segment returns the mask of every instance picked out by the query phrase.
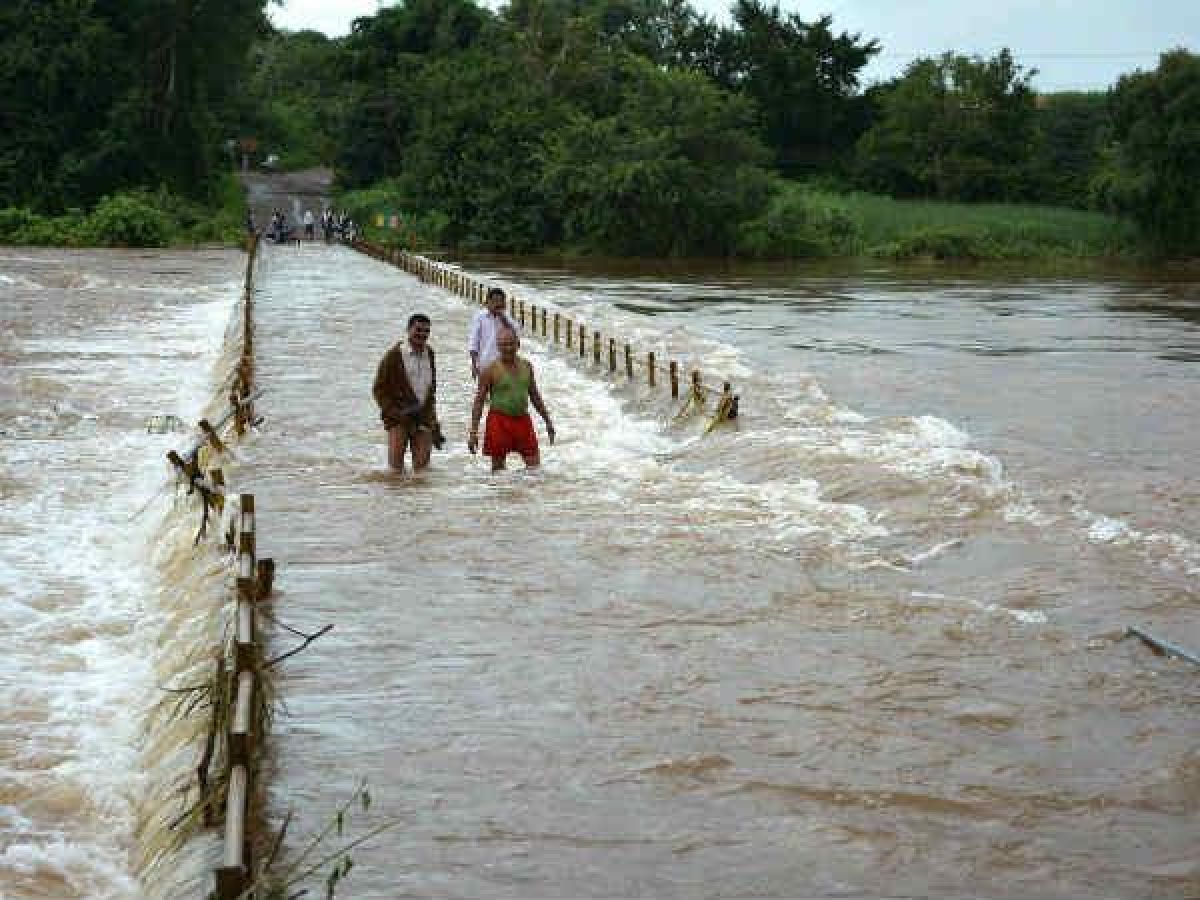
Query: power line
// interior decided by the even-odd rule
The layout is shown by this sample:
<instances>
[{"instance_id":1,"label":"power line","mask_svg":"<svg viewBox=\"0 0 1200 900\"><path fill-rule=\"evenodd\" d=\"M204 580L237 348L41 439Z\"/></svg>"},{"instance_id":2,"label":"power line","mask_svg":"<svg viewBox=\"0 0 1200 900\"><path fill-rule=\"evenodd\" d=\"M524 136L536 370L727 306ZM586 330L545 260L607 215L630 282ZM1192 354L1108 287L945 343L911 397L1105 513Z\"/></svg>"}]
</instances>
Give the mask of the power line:
<instances>
[{"instance_id":1,"label":"power line","mask_svg":"<svg viewBox=\"0 0 1200 900\"><path fill-rule=\"evenodd\" d=\"M1133 59L1159 56L1163 51L1159 50L1153 51L1105 52L1079 51L1018 51L1008 48L1014 57L1044 59L1048 58L1063 59ZM943 52L957 53L962 51L931 51L914 52L883 51L876 55L881 58L906 58L913 59Z\"/></svg>"}]
</instances>

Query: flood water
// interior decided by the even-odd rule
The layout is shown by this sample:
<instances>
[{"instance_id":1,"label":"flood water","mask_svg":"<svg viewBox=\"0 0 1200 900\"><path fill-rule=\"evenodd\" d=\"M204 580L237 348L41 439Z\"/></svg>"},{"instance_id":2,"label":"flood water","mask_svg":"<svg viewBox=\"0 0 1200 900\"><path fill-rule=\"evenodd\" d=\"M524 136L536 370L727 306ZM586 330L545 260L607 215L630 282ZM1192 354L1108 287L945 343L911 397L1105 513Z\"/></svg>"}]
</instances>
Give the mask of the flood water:
<instances>
[{"instance_id":1,"label":"flood water","mask_svg":"<svg viewBox=\"0 0 1200 900\"><path fill-rule=\"evenodd\" d=\"M146 717L163 695L160 690L197 646L209 656L218 632L182 626L193 603L203 598L180 578L164 581L156 557L173 539L165 452L181 445L183 435L147 428L151 419L171 415L195 423L213 393L217 359L240 286L243 255L235 251L83 251L0 248L0 538L0 888L0 898L144 897L134 864L141 854L138 830L154 796L195 763L191 751L181 765L147 734Z\"/></svg>"},{"instance_id":2,"label":"flood water","mask_svg":"<svg viewBox=\"0 0 1200 900\"><path fill-rule=\"evenodd\" d=\"M529 334L524 343L559 432L540 473L491 475L463 446L470 405L466 301L339 246L266 247L258 271L256 347L263 427L238 449L230 478L257 497L259 554L277 560L273 616L300 631L334 630L279 667L285 709L271 737L266 819L274 828L293 810L285 851L293 860L363 777L371 783L372 809L350 815L345 841L386 820L395 827L355 852L345 896L535 897L913 895L1193 897L1200 891L1200 671L1122 636L1130 624L1200 649L1200 461L1200 283L1132 275L1048 279L1001 273L874 270L620 271L485 258L463 263L526 298L734 385L742 400L738 423L704 436L705 418L680 419L662 390L614 379ZM132 647L142 625L126 613L98 645L80 623L128 592L80 586L106 563L150 565L126 545L73 556L48 552L35 532L118 514L87 500L112 483L114 451L129 482L121 511L160 485L162 437L138 429L148 411L195 414L204 393L177 373L213 367L222 328L211 319L237 299L239 255L169 258L181 283L163 287L154 262L137 263L147 298L127 289L64 292L37 275L45 268L103 266L102 255L4 253L4 357L23 381L3 394L4 588L11 620L3 656L14 703L0 749L0 882L15 896L138 896L131 849L139 782L108 762L129 757L138 738L111 709L147 684ZM388 473L370 386L376 364L415 310L433 317L440 417L450 442L418 479ZM43 809L39 787L75 779L106 799L95 815ZM66 492L60 393L92 431L73 434L80 473ZM55 894L51 877L100 860L115 874ZM271 652L284 653L300 639L273 626ZM88 651L60 664L74 634L88 635Z\"/></svg>"}]
</instances>

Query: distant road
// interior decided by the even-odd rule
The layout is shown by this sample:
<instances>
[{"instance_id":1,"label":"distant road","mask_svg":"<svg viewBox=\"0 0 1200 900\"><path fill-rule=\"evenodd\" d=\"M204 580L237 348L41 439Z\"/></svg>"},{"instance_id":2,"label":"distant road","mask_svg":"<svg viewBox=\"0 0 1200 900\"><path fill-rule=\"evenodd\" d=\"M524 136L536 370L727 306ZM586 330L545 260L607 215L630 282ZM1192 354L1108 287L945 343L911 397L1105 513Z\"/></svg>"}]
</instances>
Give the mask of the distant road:
<instances>
[{"instance_id":1,"label":"distant road","mask_svg":"<svg viewBox=\"0 0 1200 900\"><path fill-rule=\"evenodd\" d=\"M333 170L326 168L315 168L299 171L279 174L241 173L239 176L247 192L247 201L256 223L260 229L265 227L273 210L278 208L286 214L290 223L295 225L301 222L305 209L311 209L316 216L330 201L330 194L333 178Z\"/></svg>"}]
</instances>

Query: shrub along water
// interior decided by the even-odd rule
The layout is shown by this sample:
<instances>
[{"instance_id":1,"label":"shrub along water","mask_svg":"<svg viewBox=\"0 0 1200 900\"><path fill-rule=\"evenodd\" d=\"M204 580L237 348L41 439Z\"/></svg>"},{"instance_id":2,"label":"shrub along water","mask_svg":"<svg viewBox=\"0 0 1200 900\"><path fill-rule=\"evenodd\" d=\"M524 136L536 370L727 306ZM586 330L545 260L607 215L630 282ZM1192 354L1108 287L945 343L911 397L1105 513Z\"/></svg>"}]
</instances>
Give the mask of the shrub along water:
<instances>
[{"instance_id":1,"label":"shrub along water","mask_svg":"<svg viewBox=\"0 0 1200 900\"><path fill-rule=\"evenodd\" d=\"M89 214L75 211L62 216L45 216L24 208L0 208L0 243L36 246L162 247L173 244L218 243L236 242L241 236L245 212L244 198L236 179L229 177L222 180L213 207L203 207L162 189L156 192L140 191L119 192L102 198Z\"/></svg>"},{"instance_id":2,"label":"shrub along water","mask_svg":"<svg viewBox=\"0 0 1200 900\"><path fill-rule=\"evenodd\" d=\"M772 183L770 197L763 214L739 224L733 256L777 260L869 256L902 260L1079 260L1131 256L1141 251L1136 229L1130 222L1109 215L1057 207L1005 204L978 204L898 199L859 192L839 191L823 185L777 179ZM407 212L402 190L394 182L381 182L370 188L343 194L337 203L350 211L372 241L407 247L446 247L454 242L449 218L437 212L424 214ZM376 215L398 215L398 228L374 226ZM569 249L549 246L548 251Z\"/></svg>"},{"instance_id":3,"label":"shrub along water","mask_svg":"<svg viewBox=\"0 0 1200 900\"><path fill-rule=\"evenodd\" d=\"M1138 235L1132 223L1104 214L1054 207L1007 204L975 204L897 199L859 192L841 192L807 183L779 183L764 215L741 226L738 255L777 259L843 256L872 256L897 259L990 260L1099 258L1129 255L1138 251Z\"/></svg>"}]
</instances>

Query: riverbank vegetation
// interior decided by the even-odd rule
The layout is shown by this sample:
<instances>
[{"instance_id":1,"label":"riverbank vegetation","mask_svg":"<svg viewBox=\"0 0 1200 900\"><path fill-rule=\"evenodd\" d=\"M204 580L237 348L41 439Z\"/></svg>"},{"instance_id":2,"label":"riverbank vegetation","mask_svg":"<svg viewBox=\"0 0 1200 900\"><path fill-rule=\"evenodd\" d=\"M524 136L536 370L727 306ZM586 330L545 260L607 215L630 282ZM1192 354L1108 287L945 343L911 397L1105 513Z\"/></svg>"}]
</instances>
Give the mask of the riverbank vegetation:
<instances>
[{"instance_id":1,"label":"riverbank vegetation","mask_svg":"<svg viewBox=\"0 0 1200 900\"><path fill-rule=\"evenodd\" d=\"M175 216L174 236L196 229L171 206L225 208L223 178L243 154L256 163L273 153L285 169L331 164L338 175L339 204L368 225L384 217L378 237L410 245L476 250L772 258L854 255L986 259L1200 253L1200 58L1183 49L1163 53L1157 70L1126 75L1110 92L1038 94L1032 73L1006 50L988 59L951 53L917 60L888 83L864 86L860 74L882 46L868 37L838 31L829 15L808 20L757 0L733 0L727 25L703 16L685 0L514 0L494 11L469 0L408 0L357 20L347 38L273 31L263 18L264 1L214 0L201 18L178 6L166 15L148 0L119 4L59 0L12 0L0 10L0 90L17 101L0 111L0 205L9 206L1 239L160 240L164 229L147 208ZM104 197L123 211L102 238L97 216ZM127 224L137 209L148 216L144 229Z\"/></svg>"},{"instance_id":2,"label":"riverbank vegetation","mask_svg":"<svg viewBox=\"0 0 1200 900\"><path fill-rule=\"evenodd\" d=\"M234 243L244 235L245 202L240 185L232 175L227 173L218 180L205 201L193 201L168 191L126 190L102 197L89 212L74 208L57 215L36 212L26 207L0 208L0 243L14 245L83 247L156 247L181 244Z\"/></svg>"}]
</instances>

